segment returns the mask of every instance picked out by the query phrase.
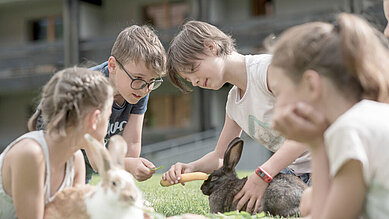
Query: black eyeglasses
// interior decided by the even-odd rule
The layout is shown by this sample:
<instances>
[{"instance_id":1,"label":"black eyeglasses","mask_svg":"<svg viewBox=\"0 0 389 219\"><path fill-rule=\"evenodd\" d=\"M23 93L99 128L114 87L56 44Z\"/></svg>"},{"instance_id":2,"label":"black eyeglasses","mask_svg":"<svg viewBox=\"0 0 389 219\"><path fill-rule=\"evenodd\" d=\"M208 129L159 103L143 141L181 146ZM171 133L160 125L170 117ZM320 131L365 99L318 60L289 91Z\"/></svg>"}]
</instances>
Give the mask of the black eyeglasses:
<instances>
[{"instance_id":1,"label":"black eyeglasses","mask_svg":"<svg viewBox=\"0 0 389 219\"><path fill-rule=\"evenodd\" d=\"M160 78L150 82L148 82L142 79L137 78L133 78L127 71L124 67L118 60L116 57L114 57L116 61L124 71L129 77L132 80L130 85L132 89L136 90L140 90L144 88L147 84L147 88L150 90L154 90L156 89L162 84L163 80L164 79Z\"/></svg>"}]
</instances>

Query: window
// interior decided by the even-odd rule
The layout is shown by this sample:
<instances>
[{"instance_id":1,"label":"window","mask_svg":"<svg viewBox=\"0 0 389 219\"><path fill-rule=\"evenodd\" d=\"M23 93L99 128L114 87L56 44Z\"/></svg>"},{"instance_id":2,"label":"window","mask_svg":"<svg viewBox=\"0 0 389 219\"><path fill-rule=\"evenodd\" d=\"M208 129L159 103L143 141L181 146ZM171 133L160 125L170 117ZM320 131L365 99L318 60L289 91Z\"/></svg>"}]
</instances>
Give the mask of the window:
<instances>
[{"instance_id":1,"label":"window","mask_svg":"<svg viewBox=\"0 0 389 219\"><path fill-rule=\"evenodd\" d=\"M253 16L270 15L274 14L273 13L273 4L272 0L252 0L252 12Z\"/></svg>"},{"instance_id":2,"label":"window","mask_svg":"<svg viewBox=\"0 0 389 219\"><path fill-rule=\"evenodd\" d=\"M150 4L143 7L143 19L144 23L150 24L157 28L166 29L172 27L178 26L184 23L184 21L188 14L188 3L181 1L177 2L166 2Z\"/></svg>"},{"instance_id":3,"label":"window","mask_svg":"<svg viewBox=\"0 0 389 219\"><path fill-rule=\"evenodd\" d=\"M52 42L63 38L63 24L62 17L56 16L50 16L52 17L47 17L39 19L31 20L29 23L29 39L32 41L47 41Z\"/></svg>"}]
</instances>

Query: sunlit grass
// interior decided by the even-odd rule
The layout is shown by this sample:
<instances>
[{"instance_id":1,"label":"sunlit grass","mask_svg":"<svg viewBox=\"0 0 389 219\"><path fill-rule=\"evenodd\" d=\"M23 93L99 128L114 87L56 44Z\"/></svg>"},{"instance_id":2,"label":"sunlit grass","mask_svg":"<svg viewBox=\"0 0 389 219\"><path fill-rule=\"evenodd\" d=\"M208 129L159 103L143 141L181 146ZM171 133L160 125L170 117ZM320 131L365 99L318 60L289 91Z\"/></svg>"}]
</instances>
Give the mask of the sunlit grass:
<instances>
[{"instance_id":1,"label":"sunlit grass","mask_svg":"<svg viewBox=\"0 0 389 219\"><path fill-rule=\"evenodd\" d=\"M137 185L143 193L144 199L149 202L154 211L165 216L181 215L187 213L203 215L206 215L211 218L218 218L218 215L209 215L209 205L208 196L203 195L200 189L200 187L203 181L195 181L186 183L184 187L180 184L167 187L162 187L160 184L162 174L155 174L153 177L143 182L136 182ZM99 175L94 175L90 183L94 185L100 181ZM238 172L239 177L249 176L251 172L242 172ZM248 218L241 215L235 215L227 218Z\"/></svg>"},{"instance_id":2,"label":"sunlit grass","mask_svg":"<svg viewBox=\"0 0 389 219\"><path fill-rule=\"evenodd\" d=\"M148 201L155 211L162 214L166 216L179 215L186 213L200 214L203 215L209 213L209 207L208 196L203 195L200 189L200 187L203 181L195 181L186 183L184 187L180 184L172 186L166 187L162 187L160 184L162 174L155 174L154 176L146 181L136 183L143 193L144 199ZM91 184L97 184L100 179L99 175L94 175L92 179Z\"/></svg>"}]
</instances>

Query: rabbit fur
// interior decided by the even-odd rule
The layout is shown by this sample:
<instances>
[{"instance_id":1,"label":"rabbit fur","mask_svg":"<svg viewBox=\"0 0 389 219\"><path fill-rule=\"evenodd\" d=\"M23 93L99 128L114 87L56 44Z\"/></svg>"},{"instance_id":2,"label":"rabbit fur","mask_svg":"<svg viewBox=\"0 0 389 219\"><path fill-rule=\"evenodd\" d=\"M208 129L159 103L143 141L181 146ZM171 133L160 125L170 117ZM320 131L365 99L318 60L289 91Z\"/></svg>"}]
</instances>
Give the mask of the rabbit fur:
<instances>
[{"instance_id":1,"label":"rabbit fur","mask_svg":"<svg viewBox=\"0 0 389 219\"><path fill-rule=\"evenodd\" d=\"M210 212L213 213L222 212L220 213L236 210L237 203L232 203L234 197L243 187L247 180L247 176L239 180L235 171L235 167L240 159L243 147L243 140L238 137L237 136L229 145L225 153L222 167L212 172L206 181L202 184L201 189L204 195L209 195ZM302 194L307 187L307 186L302 180L295 176L279 173L281 174L276 175L265 191L262 200L259 212L263 211L274 216L278 215L283 217L292 216L299 214L299 206ZM247 203L241 208L246 210Z\"/></svg>"},{"instance_id":2,"label":"rabbit fur","mask_svg":"<svg viewBox=\"0 0 389 219\"><path fill-rule=\"evenodd\" d=\"M144 219L142 194L135 184L133 176L128 172L123 169L122 162L127 150L127 144L121 136L117 135L111 137L109 147L110 155L104 145L86 133L85 138L88 146L94 154L98 155L97 167L101 177L101 181L97 186L85 185L68 188L57 193L53 201L46 205L44 219L64 218L97 219L115 218L116 219L125 218Z\"/></svg>"}]
</instances>

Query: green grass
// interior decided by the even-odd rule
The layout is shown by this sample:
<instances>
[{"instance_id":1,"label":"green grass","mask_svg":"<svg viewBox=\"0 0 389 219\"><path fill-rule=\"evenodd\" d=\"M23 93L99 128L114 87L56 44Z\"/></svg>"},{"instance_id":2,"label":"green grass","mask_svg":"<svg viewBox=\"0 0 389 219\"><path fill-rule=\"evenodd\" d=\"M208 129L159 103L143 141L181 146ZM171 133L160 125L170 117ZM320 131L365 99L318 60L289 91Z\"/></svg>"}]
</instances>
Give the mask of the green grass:
<instances>
[{"instance_id":1,"label":"green grass","mask_svg":"<svg viewBox=\"0 0 389 219\"><path fill-rule=\"evenodd\" d=\"M166 216L179 215L186 213L200 214L203 215L209 213L209 207L208 196L203 195L200 189L200 187L203 181L195 181L186 183L184 187L180 184L167 187L162 187L160 184L162 174L154 174L154 176L146 181L136 183L139 188L143 193L144 199L148 201L155 211L162 214ZM91 184L97 184L100 179L99 175L94 175L92 179Z\"/></svg>"},{"instance_id":2,"label":"green grass","mask_svg":"<svg viewBox=\"0 0 389 219\"><path fill-rule=\"evenodd\" d=\"M165 216L181 215L187 213L203 215L213 218L219 218L219 216L209 214L209 207L208 196L203 195L200 189L200 187L203 181L195 181L186 183L184 187L180 184L167 187L162 187L160 184L162 174L154 174L154 176L146 181L142 182L137 182L137 185L143 193L144 199L148 201L155 211ZM94 175L91 182L92 186L96 184L100 181L99 175ZM249 176L251 172L238 172L239 177ZM248 218L245 216L239 215L232 213L234 214L233 218Z\"/></svg>"}]
</instances>

